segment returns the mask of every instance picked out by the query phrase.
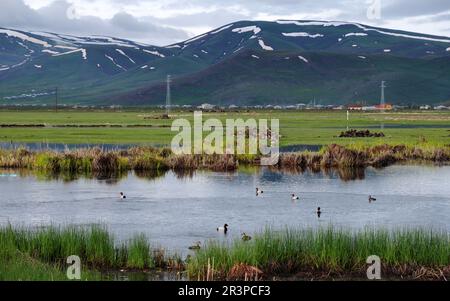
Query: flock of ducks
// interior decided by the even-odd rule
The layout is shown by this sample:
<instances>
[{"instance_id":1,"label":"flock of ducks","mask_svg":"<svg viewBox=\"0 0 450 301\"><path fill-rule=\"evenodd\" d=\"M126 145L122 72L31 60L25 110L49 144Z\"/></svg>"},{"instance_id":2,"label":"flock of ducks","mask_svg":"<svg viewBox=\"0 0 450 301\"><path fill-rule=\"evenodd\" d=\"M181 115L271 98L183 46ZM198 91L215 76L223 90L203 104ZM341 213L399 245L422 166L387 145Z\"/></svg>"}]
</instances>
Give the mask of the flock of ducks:
<instances>
[{"instance_id":1,"label":"flock of ducks","mask_svg":"<svg viewBox=\"0 0 450 301\"><path fill-rule=\"evenodd\" d=\"M226 235L227 234L229 225L227 224L223 224L225 225L216 228L216 231L222 233ZM199 241L193 245L188 248L188 249L193 250L199 250L201 247L201 242ZM248 241L252 239L252 237L248 235L245 232L241 234L241 239L244 241ZM300 198L295 193L291 194L291 199L294 200L299 200ZM316 211L318 217L319 219L322 213L321 208L321 207L318 207ZM378 199L374 198L371 194L368 198L370 204ZM256 188L256 196L263 194L263 191L257 187ZM122 192L120 192L118 196L122 199L126 199L126 195Z\"/></svg>"}]
</instances>

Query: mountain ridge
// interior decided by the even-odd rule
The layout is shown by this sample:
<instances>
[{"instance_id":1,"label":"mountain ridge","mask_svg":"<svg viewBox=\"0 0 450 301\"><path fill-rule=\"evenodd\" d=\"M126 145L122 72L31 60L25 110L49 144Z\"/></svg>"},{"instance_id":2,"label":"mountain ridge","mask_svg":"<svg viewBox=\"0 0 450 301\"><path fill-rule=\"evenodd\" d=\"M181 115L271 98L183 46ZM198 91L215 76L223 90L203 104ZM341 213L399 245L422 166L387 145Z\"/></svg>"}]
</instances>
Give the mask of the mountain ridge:
<instances>
[{"instance_id":1,"label":"mountain ridge","mask_svg":"<svg viewBox=\"0 0 450 301\"><path fill-rule=\"evenodd\" d=\"M450 64L450 38L374 27L352 22L301 20L279 20L275 21L242 21L230 23L187 40L162 47L149 45L119 38L98 36L81 37L45 32L31 32L0 28L0 103L49 103L53 101L49 95L34 97L13 97L35 91L60 87L62 102L74 104L92 104L151 105L164 103L164 83L167 73L173 76L173 103L194 104L205 102L216 104L290 104L319 99L325 104L339 104L362 101L374 103L379 99L379 81L388 80L389 87L386 92L390 102L400 104L440 104L450 100L450 76L444 71Z\"/></svg>"}]
</instances>

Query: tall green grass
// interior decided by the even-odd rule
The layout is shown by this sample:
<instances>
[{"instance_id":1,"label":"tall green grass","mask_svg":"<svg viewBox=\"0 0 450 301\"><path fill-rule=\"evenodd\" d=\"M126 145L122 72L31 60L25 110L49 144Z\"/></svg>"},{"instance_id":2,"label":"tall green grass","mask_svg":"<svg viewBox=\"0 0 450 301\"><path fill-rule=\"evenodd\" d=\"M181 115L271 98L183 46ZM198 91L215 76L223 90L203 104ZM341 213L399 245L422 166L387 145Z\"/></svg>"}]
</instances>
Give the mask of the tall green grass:
<instances>
[{"instance_id":1,"label":"tall green grass","mask_svg":"<svg viewBox=\"0 0 450 301\"><path fill-rule=\"evenodd\" d=\"M12 260L18 254L50 264L65 265L66 258L71 255L75 255L79 256L83 264L89 267L97 269L114 269L123 268L142 269L155 267L156 262L164 264L159 253L157 260L153 258L154 254L148 241L144 236L138 235L132 238L129 242L117 245L113 237L104 226L93 225L89 227L78 227L74 226L62 227L56 227L52 226L38 229L16 228L9 226L0 228L0 247L1 245L0 258L3 260Z\"/></svg>"},{"instance_id":2,"label":"tall green grass","mask_svg":"<svg viewBox=\"0 0 450 301\"><path fill-rule=\"evenodd\" d=\"M305 270L311 270L341 272L350 272L362 269L366 266L365 262L368 256L373 255L379 256L384 266L393 267L403 265L411 266L440 267L450 265L450 238L449 233L418 229L394 230L395 231L367 229L357 232L353 232L330 227L326 228L301 230L287 229L280 231L275 231L268 229L258 234L250 241L245 241L238 240L229 245L223 243L211 242L197 253L188 263L188 274L195 279L206 277L208 270L208 263L214 261L214 270L225 278L235 265L242 264L253 266L268 274L293 273Z\"/></svg>"}]
</instances>

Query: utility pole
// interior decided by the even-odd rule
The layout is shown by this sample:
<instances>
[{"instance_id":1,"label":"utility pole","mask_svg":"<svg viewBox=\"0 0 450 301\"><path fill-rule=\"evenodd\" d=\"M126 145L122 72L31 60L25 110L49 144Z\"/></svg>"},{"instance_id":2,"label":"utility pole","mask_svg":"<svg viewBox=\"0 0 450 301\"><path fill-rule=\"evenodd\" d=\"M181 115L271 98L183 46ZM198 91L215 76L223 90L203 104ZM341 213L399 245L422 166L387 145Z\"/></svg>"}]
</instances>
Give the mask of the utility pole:
<instances>
[{"instance_id":1,"label":"utility pole","mask_svg":"<svg viewBox=\"0 0 450 301\"><path fill-rule=\"evenodd\" d=\"M55 87L55 92L54 90L55 96L55 111L57 114L58 110L58 87Z\"/></svg>"},{"instance_id":2,"label":"utility pole","mask_svg":"<svg viewBox=\"0 0 450 301\"><path fill-rule=\"evenodd\" d=\"M381 93L380 106L382 111L384 112L385 102L385 94L384 89L386 88L385 81L381 81Z\"/></svg>"},{"instance_id":3,"label":"utility pole","mask_svg":"<svg viewBox=\"0 0 450 301\"><path fill-rule=\"evenodd\" d=\"M166 112L165 117L169 118L171 103L171 86L170 88L171 80L171 76L169 75L167 75L167 79L166 96Z\"/></svg>"}]
</instances>

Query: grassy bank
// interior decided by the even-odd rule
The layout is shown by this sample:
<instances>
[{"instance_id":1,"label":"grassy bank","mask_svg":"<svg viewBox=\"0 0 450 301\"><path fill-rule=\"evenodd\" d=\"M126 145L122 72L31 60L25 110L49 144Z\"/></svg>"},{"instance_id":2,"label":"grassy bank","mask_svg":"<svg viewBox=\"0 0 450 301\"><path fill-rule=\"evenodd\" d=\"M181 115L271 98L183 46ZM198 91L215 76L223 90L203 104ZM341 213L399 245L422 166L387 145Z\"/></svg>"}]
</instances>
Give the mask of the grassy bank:
<instances>
[{"instance_id":1,"label":"grassy bank","mask_svg":"<svg viewBox=\"0 0 450 301\"><path fill-rule=\"evenodd\" d=\"M348 231L331 228L312 230L299 230L287 229L283 231L273 231L269 229L256 235L249 241L238 240L230 245L211 242L202 249L189 261L188 270L189 276L194 279L226 279L231 280L242 279L269 278L273 276L288 276L297 275L303 279L320 278L328 279L344 277L365 278L367 267L366 260L368 256L375 255L380 257L382 265L382 277L405 278L409 279L420 278L442 279L450 276L450 236L444 232L434 232L430 230L398 230L394 231L380 230L366 230L353 233Z\"/></svg>"},{"instance_id":2,"label":"grassy bank","mask_svg":"<svg viewBox=\"0 0 450 301\"><path fill-rule=\"evenodd\" d=\"M104 151L100 148L82 149L63 152L43 151L30 151L25 149L9 150L0 150L0 168L19 168L58 172L95 172L99 173L106 172L121 172L130 170L143 171L187 170L206 169L218 171L234 171L241 165L260 165L260 155L175 155L169 148L135 147L121 151ZM445 164L450 161L450 146L425 143L413 145L397 145L393 146L385 144L370 146L363 144L353 144L346 147L333 144L323 148L318 152L282 153L277 166L283 168L311 168L315 169L323 167L348 168L372 166L379 167L387 166L400 161L424 161Z\"/></svg>"},{"instance_id":3,"label":"grassy bank","mask_svg":"<svg viewBox=\"0 0 450 301\"><path fill-rule=\"evenodd\" d=\"M7 280L67 280L65 272L67 268L66 260L69 255L76 255L80 257L83 270L83 279L94 280L102 279L99 271L109 270L132 269L144 270L158 268L179 268L183 263L175 256L170 258L166 256L162 250L151 248L147 238L141 235L137 235L126 242L117 244L111 234L103 226L79 227L50 227L34 229L15 228L9 226L0 228L0 279Z\"/></svg>"},{"instance_id":4,"label":"grassy bank","mask_svg":"<svg viewBox=\"0 0 450 301\"><path fill-rule=\"evenodd\" d=\"M382 278L387 279L444 279L450 277L450 237L448 233L421 229L387 230L368 229L357 232L333 228L309 229L288 229L277 231L268 228L264 231L255 235L248 241L237 240L229 244L211 241L184 261L178 257L168 257L159 249L153 249L145 236L137 235L124 243L116 243L114 237L102 226L80 227L53 227L33 229L7 227L0 228L0 280L66 280L66 258L71 255L78 255L81 259L83 280L103 280L101 271L116 271L124 269L130 271L148 271L156 269L186 270L190 280L208 280L267 279L289 277L293 279L365 279L367 267L366 258L374 254L380 257L382 266Z\"/></svg>"}]
</instances>

